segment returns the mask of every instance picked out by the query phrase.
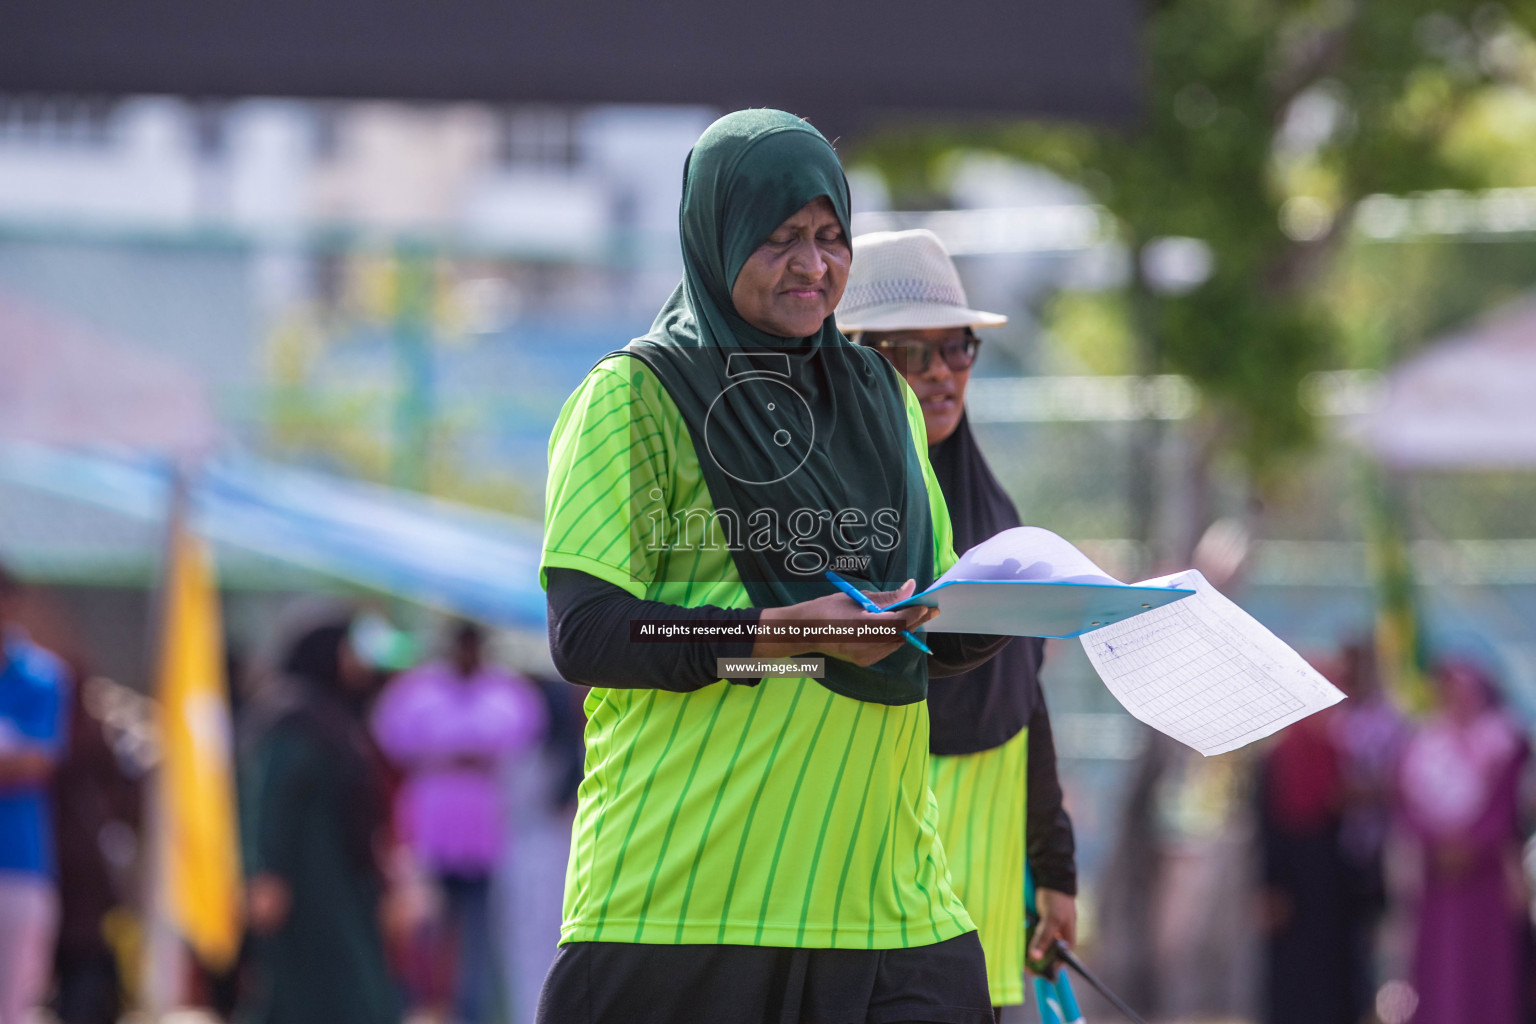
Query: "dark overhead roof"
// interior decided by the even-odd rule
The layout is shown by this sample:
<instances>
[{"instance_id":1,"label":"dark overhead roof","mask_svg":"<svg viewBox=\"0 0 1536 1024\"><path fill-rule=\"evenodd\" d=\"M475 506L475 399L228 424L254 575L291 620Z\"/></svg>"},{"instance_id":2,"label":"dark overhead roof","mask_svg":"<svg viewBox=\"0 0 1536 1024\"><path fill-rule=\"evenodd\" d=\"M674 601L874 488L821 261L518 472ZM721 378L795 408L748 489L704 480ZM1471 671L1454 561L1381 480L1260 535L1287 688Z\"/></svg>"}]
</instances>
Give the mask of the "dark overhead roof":
<instances>
[{"instance_id":1,"label":"dark overhead roof","mask_svg":"<svg viewBox=\"0 0 1536 1024\"><path fill-rule=\"evenodd\" d=\"M263 95L573 103L611 102L700 103L726 108L768 104L844 124L893 113L1016 114L1122 121L1135 115L1140 79L1138 0L782 0L768 5L703 0L542 0L48 0L10 5L0 22L0 91L91 94L162 93L217 97Z\"/></svg>"}]
</instances>

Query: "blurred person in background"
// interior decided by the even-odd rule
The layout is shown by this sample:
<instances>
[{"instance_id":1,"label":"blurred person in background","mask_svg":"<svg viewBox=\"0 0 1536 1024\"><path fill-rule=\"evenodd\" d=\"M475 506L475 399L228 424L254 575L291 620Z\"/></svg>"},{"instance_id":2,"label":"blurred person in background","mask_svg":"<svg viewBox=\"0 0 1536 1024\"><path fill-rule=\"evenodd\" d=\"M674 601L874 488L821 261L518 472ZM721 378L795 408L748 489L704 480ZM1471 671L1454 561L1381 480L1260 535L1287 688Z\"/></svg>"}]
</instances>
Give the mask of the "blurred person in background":
<instances>
[{"instance_id":1,"label":"blurred person in background","mask_svg":"<svg viewBox=\"0 0 1536 1024\"><path fill-rule=\"evenodd\" d=\"M106 679L92 677L77 664L71 664L73 677L86 681L74 689L71 705L70 746L53 779L61 903L58 941L54 964L56 983L52 1009L62 1024L115 1024L123 1009L117 954L107 939L110 919L132 903L126 874L136 850L142 776L121 760L106 736L103 722L87 710L87 689L117 686Z\"/></svg>"},{"instance_id":2,"label":"blurred person in background","mask_svg":"<svg viewBox=\"0 0 1536 1024\"><path fill-rule=\"evenodd\" d=\"M987 960L989 989L1000 1020L1003 1007L1024 1002L1025 931L1023 886L1026 857L1036 879L1036 904L1042 918L1028 955L1040 960L1054 940L1076 941L1076 877L1072 823L1064 808L1049 718L1039 679L1045 642L1037 638L1015 638L989 663L960 675L929 680L930 784L940 803L940 829L955 890L978 926ZM847 289L836 313L839 329L888 358L914 391L923 411L931 464L950 511L956 551L962 551L1021 523L1020 516L983 456L965 415L965 392L980 341L972 329L1001 326L1007 317L971 309L954 264L936 235L922 229L855 237Z\"/></svg>"},{"instance_id":3,"label":"blurred person in background","mask_svg":"<svg viewBox=\"0 0 1536 1024\"><path fill-rule=\"evenodd\" d=\"M1329 678L1350 698L1330 711L1331 736L1341 758L1344 802L1338 835L1345 867L1349 913L1352 1004L1358 1021L1374 1003L1377 983L1375 966L1378 934L1388 907L1385 863L1387 842L1393 817L1398 765L1408 733L1408 723L1383 687L1377 670L1373 639L1367 637L1344 646L1338 674Z\"/></svg>"},{"instance_id":4,"label":"blurred person in background","mask_svg":"<svg viewBox=\"0 0 1536 1024\"><path fill-rule=\"evenodd\" d=\"M437 959L448 964L452 978L452 1019L460 1024L480 1024L489 1019L494 1003L495 962L491 922L491 883L507 831L503 809L505 801L499 777L505 758L535 746L547 727L543 697L531 683L486 663L484 633L475 623L460 622L452 630L447 659L430 662L395 678L384 690L373 715L372 728L382 752L405 777L396 797L395 822L418 865L433 876L444 900L444 920L426 938Z\"/></svg>"},{"instance_id":5,"label":"blurred person in background","mask_svg":"<svg viewBox=\"0 0 1536 1024\"><path fill-rule=\"evenodd\" d=\"M380 766L365 725L367 703L377 678L350 640L352 617L340 614L301 627L276 664L281 677L246 719L252 733L241 769L244 858L248 874L247 917L254 939L253 979L238 1016L255 1024L394 1024L402 1018L398 994L387 968L381 923L382 843L388 819Z\"/></svg>"},{"instance_id":6,"label":"blurred person in background","mask_svg":"<svg viewBox=\"0 0 1536 1024\"><path fill-rule=\"evenodd\" d=\"M1262 886L1260 894L1261 923L1266 937L1266 978L1263 1019L1266 1024L1357 1024L1362 1010L1357 1004L1351 876L1340 838L1346 800L1344 759L1334 740L1336 707L1305 718L1284 730L1263 755L1258 777L1258 809ZM1314 664L1329 680L1340 681L1341 663L1334 661Z\"/></svg>"},{"instance_id":7,"label":"blurred person in background","mask_svg":"<svg viewBox=\"0 0 1536 1024\"><path fill-rule=\"evenodd\" d=\"M567 816L574 811L584 767L585 747L583 737L585 718L583 707L587 689L558 678L539 678L534 681L543 693L548 723L545 741L545 750L554 768L549 807L555 814Z\"/></svg>"},{"instance_id":8,"label":"blurred person in background","mask_svg":"<svg viewBox=\"0 0 1536 1024\"><path fill-rule=\"evenodd\" d=\"M1414 731L1404 750L1399 775L1401 819L1418 850L1421 863L1411 981L1419 997L1413 1024L1513 1024L1521 1019L1524 913L1527 898L1519 871L1519 788L1529 746L1518 727L1499 705L1493 679L1470 660L1443 663L1436 672L1440 709Z\"/></svg>"},{"instance_id":9,"label":"blurred person in background","mask_svg":"<svg viewBox=\"0 0 1536 1024\"><path fill-rule=\"evenodd\" d=\"M51 972L58 915L55 851L48 784L66 745L70 681L63 661L31 642L16 621L20 595L18 582L0 565L0 1024L21 1024L44 997Z\"/></svg>"}]
</instances>

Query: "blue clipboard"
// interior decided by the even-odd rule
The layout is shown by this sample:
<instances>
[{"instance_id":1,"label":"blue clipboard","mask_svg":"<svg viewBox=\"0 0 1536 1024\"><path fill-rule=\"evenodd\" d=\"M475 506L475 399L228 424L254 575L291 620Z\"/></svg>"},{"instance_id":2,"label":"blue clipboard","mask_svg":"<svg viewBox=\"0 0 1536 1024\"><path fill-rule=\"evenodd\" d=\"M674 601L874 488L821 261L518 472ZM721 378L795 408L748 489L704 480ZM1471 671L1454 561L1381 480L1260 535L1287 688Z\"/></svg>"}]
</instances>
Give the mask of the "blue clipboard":
<instances>
[{"instance_id":1,"label":"blue clipboard","mask_svg":"<svg viewBox=\"0 0 1536 1024\"><path fill-rule=\"evenodd\" d=\"M927 632L955 632L1057 638L1071 638L1191 596L1195 590L1122 584L1061 581L975 580L948 580L885 608L890 611L918 604L940 608L940 615L922 627Z\"/></svg>"}]
</instances>

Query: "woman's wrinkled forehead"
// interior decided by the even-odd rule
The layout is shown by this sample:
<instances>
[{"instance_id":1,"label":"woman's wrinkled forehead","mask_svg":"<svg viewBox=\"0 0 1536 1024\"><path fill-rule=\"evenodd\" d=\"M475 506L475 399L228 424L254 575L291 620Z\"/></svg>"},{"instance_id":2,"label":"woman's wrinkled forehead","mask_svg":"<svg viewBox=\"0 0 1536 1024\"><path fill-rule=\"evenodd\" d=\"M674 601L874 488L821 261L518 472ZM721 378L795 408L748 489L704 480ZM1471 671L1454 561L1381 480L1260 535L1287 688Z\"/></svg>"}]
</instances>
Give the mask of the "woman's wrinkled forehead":
<instances>
[{"instance_id":1,"label":"woman's wrinkled forehead","mask_svg":"<svg viewBox=\"0 0 1536 1024\"><path fill-rule=\"evenodd\" d=\"M828 141L805 122L779 111L742 111L722 119L705 132L690 155L685 179L681 221L685 251L721 278L713 284L726 292L751 253L785 220L816 199L826 196L845 232L849 231L849 208L847 184L840 164Z\"/></svg>"}]
</instances>

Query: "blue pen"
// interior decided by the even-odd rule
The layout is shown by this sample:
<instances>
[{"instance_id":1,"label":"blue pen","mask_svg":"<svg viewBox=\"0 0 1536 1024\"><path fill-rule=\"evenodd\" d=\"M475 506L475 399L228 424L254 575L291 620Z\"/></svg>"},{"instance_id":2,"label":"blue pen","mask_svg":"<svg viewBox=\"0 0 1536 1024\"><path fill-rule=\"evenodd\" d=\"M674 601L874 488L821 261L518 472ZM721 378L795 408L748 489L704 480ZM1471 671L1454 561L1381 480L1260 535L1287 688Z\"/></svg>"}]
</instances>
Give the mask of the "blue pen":
<instances>
[{"instance_id":1,"label":"blue pen","mask_svg":"<svg viewBox=\"0 0 1536 1024\"><path fill-rule=\"evenodd\" d=\"M876 613L880 613L884 611L864 593L832 571L826 571L825 576L836 588L859 603L865 610ZM933 655L932 650L921 640L910 631L904 630L900 634L907 642L927 655Z\"/></svg>"}]
</instances>

